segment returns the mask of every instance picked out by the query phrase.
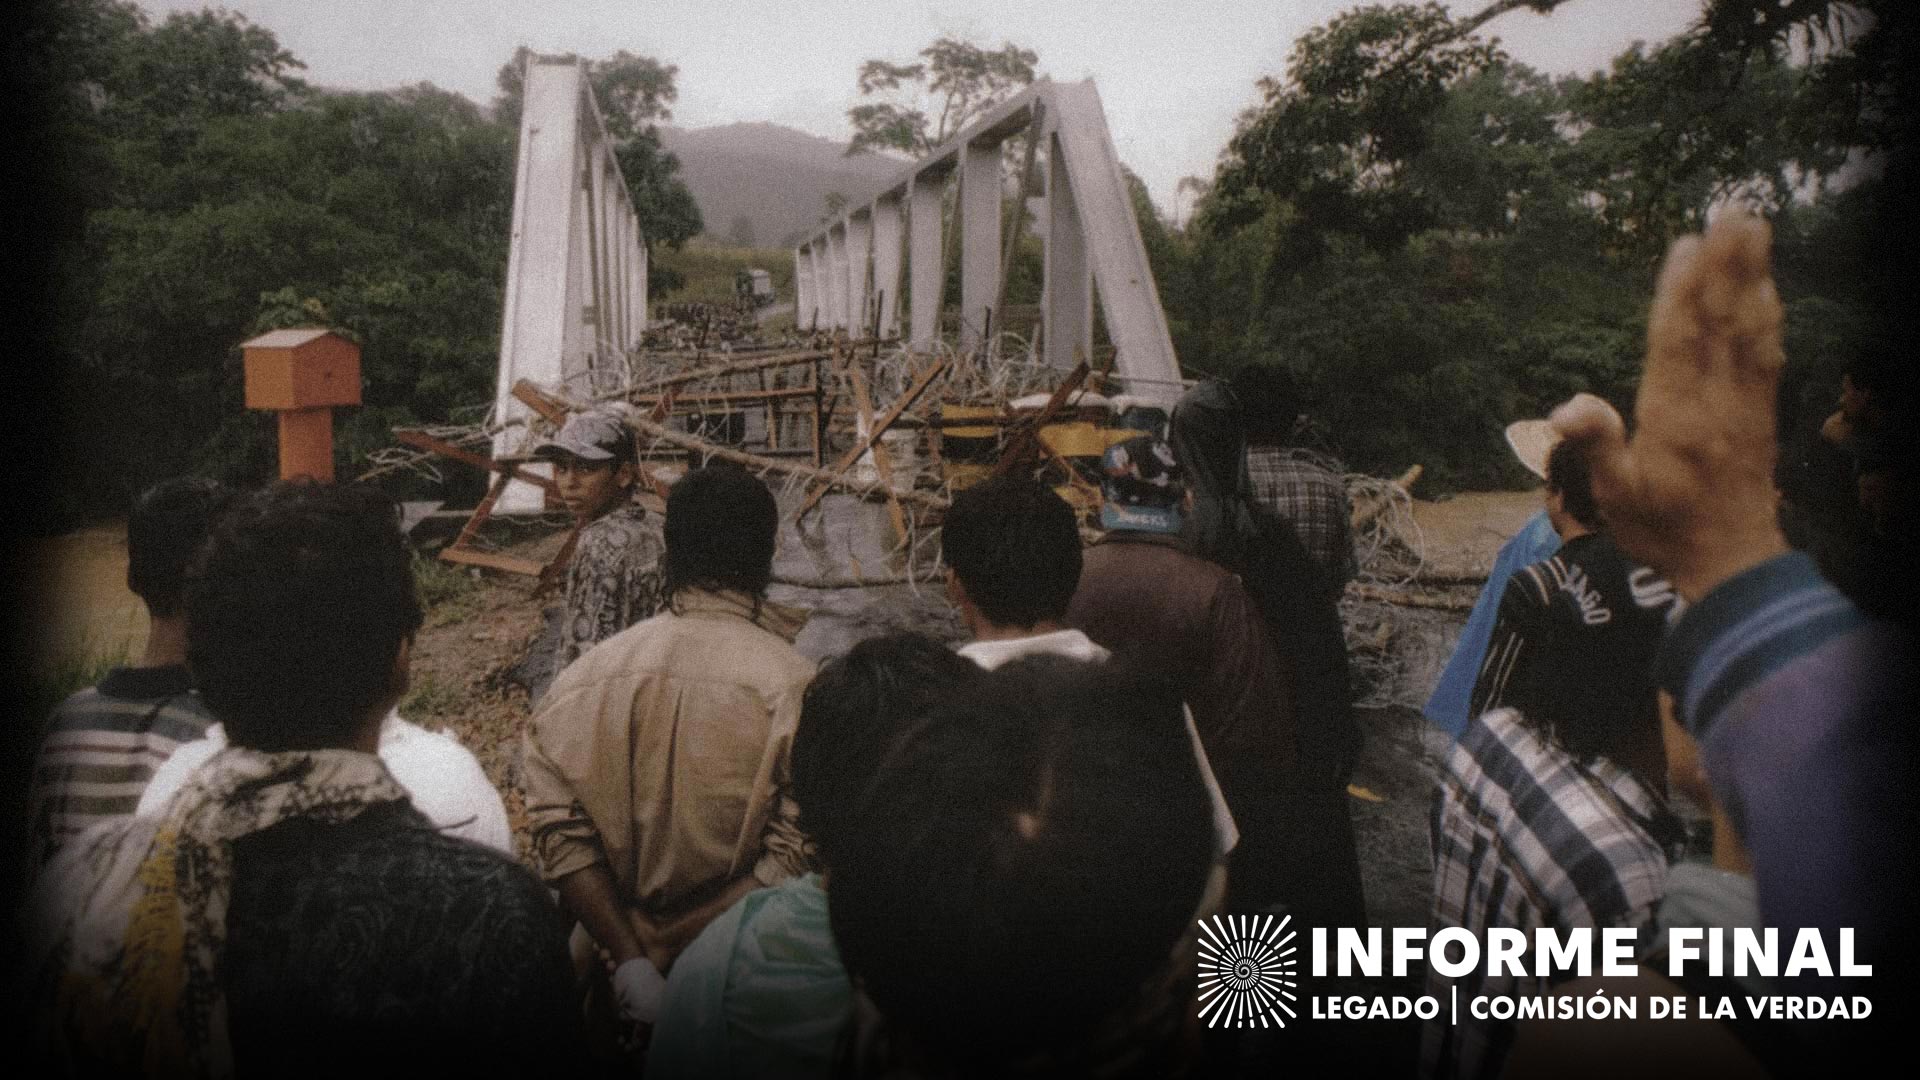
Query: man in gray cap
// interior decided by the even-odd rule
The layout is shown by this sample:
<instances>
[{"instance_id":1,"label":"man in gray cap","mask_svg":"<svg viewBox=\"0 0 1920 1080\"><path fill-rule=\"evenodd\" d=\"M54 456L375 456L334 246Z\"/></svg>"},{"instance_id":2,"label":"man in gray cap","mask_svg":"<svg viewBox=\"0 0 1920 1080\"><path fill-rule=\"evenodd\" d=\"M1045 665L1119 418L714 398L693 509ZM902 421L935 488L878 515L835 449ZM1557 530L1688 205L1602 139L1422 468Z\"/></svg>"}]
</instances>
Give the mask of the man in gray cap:
<instances>
[{"instance_id":1,"label":"man in gray cap","mask_svg":"<svg viewBox=\"0 0 1920 1080\"><path fill-rule=\"evenodd\" d=\"M639 476L633 439L618 411L606 407L572 415L556 436L535 446L533 457L552 462L556 486L566 507L582 524L566 576L559 639L551 672L555 676L591 646L656 613L664 603L660 568L664 549L657 526L647 523L647 512L632 499Z\"/></svg>"}]
</instances>

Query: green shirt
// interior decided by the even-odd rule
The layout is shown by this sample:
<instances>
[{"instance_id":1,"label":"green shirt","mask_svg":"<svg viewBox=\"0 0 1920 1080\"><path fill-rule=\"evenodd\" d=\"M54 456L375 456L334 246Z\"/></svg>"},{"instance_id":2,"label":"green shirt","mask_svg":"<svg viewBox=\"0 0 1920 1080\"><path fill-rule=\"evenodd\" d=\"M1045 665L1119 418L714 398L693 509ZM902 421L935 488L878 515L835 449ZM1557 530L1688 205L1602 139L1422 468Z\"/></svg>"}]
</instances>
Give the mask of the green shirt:
<instances>
[{"instance_id":1,"label":"green shirt","mask_svg":"<svg viewBox=\"0 0 1920 1080\"><path fill-rule=\"evenodd\" d=\"M827 894L815 873L748 894L705 929L673 966L648 1054L648 1077L824 1077L830 1074L836 1044L851 1015L852 989L830 930Z\"/></svg>"}]
</instances>

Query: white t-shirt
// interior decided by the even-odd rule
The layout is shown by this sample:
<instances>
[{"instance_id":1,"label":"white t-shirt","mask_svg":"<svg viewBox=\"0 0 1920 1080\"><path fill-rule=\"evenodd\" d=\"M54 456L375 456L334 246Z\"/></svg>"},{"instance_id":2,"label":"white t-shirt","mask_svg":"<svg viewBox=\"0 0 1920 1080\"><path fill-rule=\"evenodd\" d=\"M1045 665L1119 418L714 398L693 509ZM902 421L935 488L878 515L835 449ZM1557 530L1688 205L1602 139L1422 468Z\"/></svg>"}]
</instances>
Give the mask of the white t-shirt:
<instances>
[{"instance_id":1,"label":"white t-shirt","mask_svg":"<svg viewBox=\"0 0 1920 1080\"><path fill-rule=\"evenodd\" d=\"M1054 655L1082 661L1097 662L1107 660L1111 653L1075 628L1021 638L972 642L957 649L957 653L989 671L1024 657L1042 655ZM1216 856L1223 861L1238 844L1239 834L1223 794L1220 789L1189 709L1183 703L1183 719L1213 811L1216 836Z\"/></svg>"},{"instance_id":2,"label":"white t-shirt","mask_svg":"<svg viewBox=\"0 0 1920 1080\"><path fill-rule=\"evenodd\" d=\"M451 735L429 731L400 717L396 710L383 721L377 754L423 816L443 832L513 855L513 841L504 805L473 754ZM202 739L182 745L158 768L142 795L135 816L156 817L199 767L228 745L223 726L215 722Z\"/></svg>"}]
</instances>

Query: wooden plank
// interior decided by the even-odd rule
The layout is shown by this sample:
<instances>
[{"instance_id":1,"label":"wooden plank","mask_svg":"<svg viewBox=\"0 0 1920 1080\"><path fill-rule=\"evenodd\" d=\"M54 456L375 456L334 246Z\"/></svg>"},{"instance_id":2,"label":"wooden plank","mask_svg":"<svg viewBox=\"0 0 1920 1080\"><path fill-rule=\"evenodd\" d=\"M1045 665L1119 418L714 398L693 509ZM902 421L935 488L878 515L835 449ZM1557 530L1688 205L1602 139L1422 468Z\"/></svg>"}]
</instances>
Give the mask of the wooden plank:
<instances>
[{"instance_id":1,"label":"wooden plank","mask_svg":"<svg viewBox=\"0 0 1920 1080\"><path fill-rule=\"evenodd\" d=\"M816 360L812 367L813 393L811 403L810 457L815 467L819 467L822 463L823 430L825 422L822 408L823 404L822 396L824 391L820 362Z\"/></svg>"},{"instance_id":2,"label":"wooden plank","mask_svg":"<svg viewBox=\"0 0 1920 1080\"><path fill-rule=\"evenodd\" d=\"M552 424L559 425L564 423L568 415L568 409L543 392L528 380L523 379L515 382L511 390L513 396L527 405Z\"/></svg>"},{"instance_id":3,"label":"wooden plank","mask_svg":"<svg viewBox=\"0 0 1920 1080\"><path fill-rule=\"evenodd\" d=\"M754 356L706 366L656 379L612 396L626 399L709 378L770 368L775 368L807 363L826 358L829 354L826 350L803 350L766 356Z\"/></svg>"},{"instance_id":4,"label":"wooden plank","mask_svg":"<svg viewBox=\"0 0 1920 1080\"><path fill-rule=\"evenodd\" d=\"M937 360L918 375L914 381L872 426L864 440L860 440L828 470L831 477L837 479L879 441L880 437L930 386L936 377L947 370L947 360ZM817 483L809 492L796 513L796 519L804 516L814 508L829 489L828 483Z\"/></svg>"},{"instance_id":5,"label":"wooden plank","mask_svg":"<svg viewBox=\"0 0 1920 1080\"><path fill-rule=\"evenodd\" d=\"M540 576L545 568L538 562L474 549L450 547L440 553L439 558L444 561L536 577Z\"/></svg>"},{"instance_id":6,"label":"wooden plank","mask_svg":"<svg viewBox=\"0 0 1920 1080\"><path fill-rule=\"evenodd\" d=\"M485 471L496 472L539 486L550 492L554 490L552 479L521 469L517 463L500 462L420 432L404 429L394 429L393 436L401 443L441 455Z\"/></svg>"},{"instance_id":7,"label":"wooden plank","mask_svg":"<svg viewBox=\"0 0 1920 1080\"><path fill-rule=\"evenodd\" d=\"M637 429L651 438L742 465L758 472L792 476L867 499L880 500L889 493L879 484L861 484L824 469L710 443L688 434L670 430L647 420L637 418L630 421ZM943 511L949 500L930 492L908 491L893 493L904 503L909 503L923 511Z\"/></svg>"},{"instance_id":8,"label":"wooden plank","mask_svg":"<svg viewBox=\"0 0 1920 1080\"><path fill-rule=\"evenodd\" d=\"M1050 422L1065 407L1067 400L1076 393L1089 373L1089 365L1082 359L1056 388L1043 407L1028 423L1017 430L996 465L992 474L995 478L1010 475L1039 444L1038 430Z\"/></svg>"},{"instance_id":9,"label":"wooden plank","mask_svg":"<svg viewBox=\"0 0 1920 1080\"><path fill-rule=\"evenodd\" d=\"M882 443L875 442L871 450L876 475L889 490L887 501L891 522L899 542L905 545L910 537L903 510L897 498L892 494L893 474L890 457ZM858 417L863 424L870 426L872 422L872 406L864 372L856 365L850 369L850 374Z\"/></svg>"},{"instance_id":10,"label":"wooden plank","mask_svg":"<svg viewBox=\"0 0 1920 1080\"><path fill-rule=\"evenodd\" d=\"M495 477L487 492L448 550L463 548L471 541L491 512L510 478L507 473L498 473Z\"/></svg>"},{"instance_id":11,"label":"wooden plank","mask_svg":"<svg viewBox=\"0 0 1920 1080\"><path fill-rule=\"evenodd\" d=\"M1468 597L1460 598L1416 592L1411 590L1385 587L1355 582L1346 585L1346 593L1359 599L1381 602L1408 607L1454 611L1470 611L1474 605L1474 598Z\"/></svg>"},{"instance_id":12,"label":"wooden plank","mask_svg":"<svg viewBox=\"0 0 1920 1080\"><path fill-rule=\"evenodd\" d=\"M577 521L569 531L558 553L540 570L538 592L546 592L562 579L577 545L578 538L586 523Z\"/></svg>"}]
</instances>

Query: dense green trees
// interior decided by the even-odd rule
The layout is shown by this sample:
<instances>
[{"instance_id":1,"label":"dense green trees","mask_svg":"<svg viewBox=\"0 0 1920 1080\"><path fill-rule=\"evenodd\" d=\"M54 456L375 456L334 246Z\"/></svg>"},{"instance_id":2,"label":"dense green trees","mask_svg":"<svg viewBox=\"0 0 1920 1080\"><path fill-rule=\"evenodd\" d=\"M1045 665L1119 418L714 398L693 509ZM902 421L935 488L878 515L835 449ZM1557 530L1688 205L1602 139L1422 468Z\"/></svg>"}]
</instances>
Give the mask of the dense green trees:
<instances>
[{"instance_id":1,"label":"dense green trees","mask_svg":"<svg viewBox=\"0 0 1920 1080\"><path fill-rule=\"evenodd\" d=\"M366 451L390 444L393 424L447 421L491 400L510 221L519 66L509 62L492 111L426 84L373 94L317 90L294 77L301 66L266 30L223 10L172 15L156 23L122 0L62 0L49 22L44 60L54 93L49 121L63 151L53 180L66 189L75 240L55 252L50 366L69 438L56 521L124 505L131 492L160 476L192 470L250 483L271 475L272 419L243 410L238 343L256 330L320 322L352 333L363 349L364 407L348 411L338 438L343 468L355 470ZM649 241L676 247L701 229L698 210L653 130L674 97L674 68L622 51L589 69Z\"/></svg>"},{"instance_id":2,"label":"dense green trees","mask_svg":"<svg viewBox=\"0 0 1920 1080\"><path fill-rule=\"evenodd\" d=\"M1518 64L1436 3L1357 6L1298 39L1283 77L1262 81L1263 102L1243 117L1186 230L1148 244L1181 358L1192 370L1223 375L1252 362L1288 366L1311 388L1323 437L1361 469L1392 472L1419 461L1440 486L1484 485L1517 478L1497 438L1506 421L1538 413L1581 389L1627 403L1633 390L1652 269L1670 237L1700 225L1710 207L1732 200L1758 206L1777 222L1795 395L1830 396L1837 366L1858 350L1881 347L1872 316L1874 277L1863 262L1878 186L1860 155L1887 146L1885 31L1842 4L1800 4L1794 21L1765 23L1780 5L1714 0L1698 28L1669 42L1631 49L1594 78L1549 79ZM1852 189L1836 195L1834 178L1851 168Z\"/></svg>"},{"instance_id":3,"label":"dense green trees","mask_svg":"<svg viewBox=\"0 0 1920 1080\"><path fill-rule=\"evenodd\" d=\"M1874 165L1909 142L1911 114L1895 107L1913 30L1894 0L1703 0L1700 26L1679 38L1631 50L1593 78L1552 79L1513 63L1481 30L1436 4L1356 7L1302 38L1233 139L1181 228L1163 226L1136 184L1149 249L1181 358L1193 371L1224 374L1250 363L1283 363L1304 377L1328 440L1360 468L1392 472L1418 460L1440 484L1486 484L1515 478L1497 441L1501 425L1586 388L1623 402L1631 393L1652 269L1667 240L1725 199L1758 203L1776 221L1778 278L1788 306L1789 398L1815 407L1850 354L1893 345L1881 317L1902 307L1914 260L1900 167L1881 180ZM237 343L256 330L321 320L362 341L367 403L343 424L343 458L386 444L393 423L443 421L490 398L508 228L520 66L509 61L489 109L425 85L376 94L316 90L270 32L222 11L149 19L125 0L46 0L53 17L23 25L6 78L32 90L33 115L18 144L43 174L23 237L46 237L27 297L36 309L31 366L53 373L61 483L44 526L115 507L155 477L192 470L250 482L270 474L271 419L242 409ZM868 63L851 119L863 147L923 150L1035 77L1034 53L941 40L910 64ZM700 230L698 211L654 132L675 99L673 66L623 51L591 64L590 76L649 238L673 246ZM1037 291L1030 241L1016 260L1010 303ZM1550 10L1553 0L1493 4Z\"/></svg>"}]
</instances>

